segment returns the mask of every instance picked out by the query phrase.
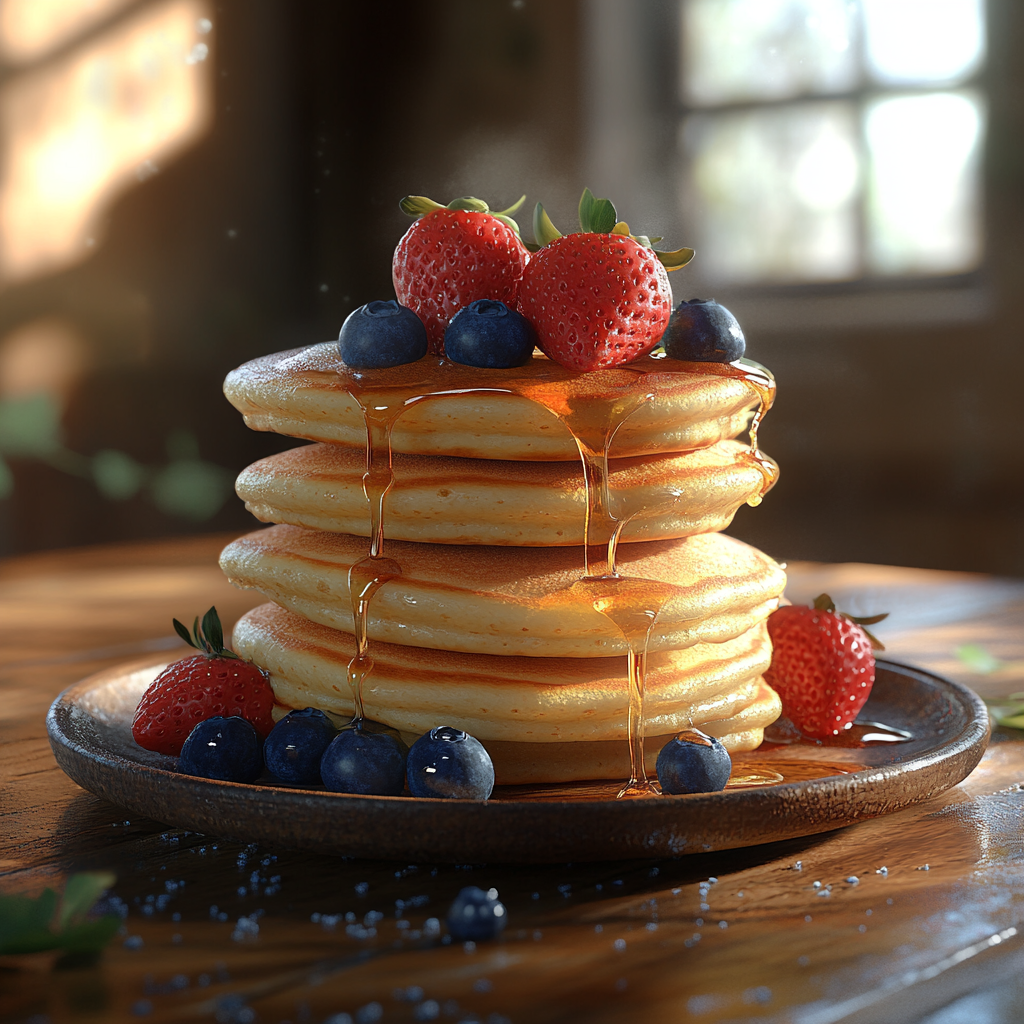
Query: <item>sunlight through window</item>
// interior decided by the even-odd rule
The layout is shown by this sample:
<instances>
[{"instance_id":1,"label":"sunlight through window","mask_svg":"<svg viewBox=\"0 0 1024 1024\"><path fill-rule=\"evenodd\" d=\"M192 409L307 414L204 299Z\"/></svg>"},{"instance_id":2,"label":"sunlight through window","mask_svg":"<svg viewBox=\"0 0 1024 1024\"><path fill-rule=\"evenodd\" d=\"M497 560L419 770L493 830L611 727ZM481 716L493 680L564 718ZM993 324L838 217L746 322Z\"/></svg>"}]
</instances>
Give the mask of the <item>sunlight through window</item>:
<instances>
[{"instance_id":1,"label":"sunlight through window","mask_svg":"<svg viewBox=\"0 0 1024 1024\"><path fill-rule=\"evenodd\" d=\"M948 89L968 83L980 71L986 54L983 0L683 0L682 95L687 110L680 137L688 172L681 186L682 205L708 279L729 283L784 283L840 281L876 276L932 276L969 272L983 257L980 162L984 139L985 97L975 88Z\"/></svg>"}]
</instances>

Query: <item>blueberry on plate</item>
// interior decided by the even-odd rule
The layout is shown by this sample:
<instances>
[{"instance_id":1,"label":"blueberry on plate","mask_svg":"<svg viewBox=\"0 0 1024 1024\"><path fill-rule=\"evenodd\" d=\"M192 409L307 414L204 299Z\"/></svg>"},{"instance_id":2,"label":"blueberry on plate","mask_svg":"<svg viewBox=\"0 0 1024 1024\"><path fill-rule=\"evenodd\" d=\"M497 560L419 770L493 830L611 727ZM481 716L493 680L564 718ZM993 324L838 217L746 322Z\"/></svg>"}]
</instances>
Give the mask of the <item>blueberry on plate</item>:
<instances>
[{"instance_id":1,"label":"blueberry on plate","mask_svg":"<svg viewBox=\"0 0 1024 1024\"><path fill-rule=\"evenodd\" d=\"M733 362L745 354L745 338L739 323L730 311L713 300L693 299L688 301L682 301L671 314L670 320L660 342L670 358L688 361Z\"/></svg>"},{"instance_id":2,"label":"blueberry on plate","mask_svg":"<svg viewBox=\"0 0 1024 1024\"><path fill-rule=\"evenodd\" d=\"M482 744L464 731L448 726L440 726L432 729L415 742L409 752L407 770L409 789L413 796L473 800L487 800L494 786L494 771L491 758Z\"/></svg>"},{"instance_id":3,"label":"blueberry on plate","mask_svg":"<svg viewBox=\"0 0 1024 1024\"><path fill-rule=\"evenodd\" d=\"M722 791L730 778L732 762L728 751L718 740L696 729L683 731L667 742L660 752L656 764L657 774L663 793L676 795Z\"/></svg>"},{"instance_id":4,"label":"blueberry on plate","mask_svg":"<svg viewBox=\"0 0 1024 1024\"><path fill-rule=\"evenodd\" d=\"M324 751L320 764L320 775L325 786L331 791L354 794L400 796L404 788L408 747L392 732L373 731L366 727L369 723L358 723L346 727L338 733Z\"/></svg>"},{"instance_id":5,"label":"blueberry on plate","mask_svg":"<svg viewBox=\"0 0 1024 1024\"><path fill-rule=\"evenodd\" d=\"M499 901L497 889L492 888L486 891L474 886L462 888L449 909L446 920L449 932L456 941L481 941L495 938L504 928L507 922L506 907Z\"/></svg>"},{"instance_id":6,"label":"blueberry on plate","mask_svg":"<svg viewBox=\"0 0 1024 1024\"><path fill-rule=\"evenodd\" d=\"M320 783L320 762L327 747L337 732L329 718L319 709L308 707L302 710L291 711L276 724L264 743L263 754L266 767L274 775L283 781L304 785L316 785Z\"/></svg>"},{"instance_id":7,"label":"blueberry on plate","mask_svg":"<svg viewBox=\"0 0 1024 1024\"><path fill-rule=\"evenodd\" d=\"M183 744L178 763L179 772L215 780L248 783L254 782L263 771L262 741L253 725L244 718L215 716L205 720L196 725Z\"/></svg>"},{"instance_id":8,"label":"blueberry on plate","mask_svg":"<svg viewBox=\"0 0 1024 1024\"><path fill-rule=\"evenodd\" d=\"M364 369L389 367L413 362L426 355L428 346L426 330L421 320L411 309L399 305L396 300L370 302L353 311L346 319L339 334L339 349L342 360L350 367Z\"/></svg>"},{"instance_id":9,"label":"blueberry on plate","mask_svg":"<svg viewBox=\"0 0 1024 1024\"><path fill-rule=\"evenodd\" d=\"M481 299L472 302L454 315L445 331L444 346L446 356L453 362L483 368L508 368L520 366L530 361L536 342L536 336L532 326L524 316L501 301Z\"/></svg>"}]
</instances>

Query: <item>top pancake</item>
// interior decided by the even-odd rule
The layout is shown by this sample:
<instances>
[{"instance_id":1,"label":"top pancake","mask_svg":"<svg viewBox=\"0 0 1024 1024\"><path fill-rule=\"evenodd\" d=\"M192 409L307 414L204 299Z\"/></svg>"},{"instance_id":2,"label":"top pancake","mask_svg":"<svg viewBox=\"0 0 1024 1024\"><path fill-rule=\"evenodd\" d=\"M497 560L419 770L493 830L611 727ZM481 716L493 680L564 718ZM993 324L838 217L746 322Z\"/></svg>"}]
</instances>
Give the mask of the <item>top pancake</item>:
<instances>
[{"instance_id":1,"label":"top pancake","mask_svg":"<svg viewBox=\"0 0 1024 1024\"><path fill-rule=\"evenodd\" d=\"M585 405L610 408L638 386L654 396L629 416L615 434L610 455L624 457L694 450L741 434L758 399L753 387L717 364L697 364L645 357L623 368L582 373L566 369L538 354L528 366L500 371L464 366L428 356L416 363L382 370L356 371L342 362L334 341L255 359L228 374L224 392L251 428L363 448L367 437L360 407L349 392L363 387L432 397L409 403L394 425L391 441L393 452L491 459L558 461L579 459L578 449L566 425L545 406L567 408ZM525 398L523 391L531 391L538 399Z\"/></svg>"}]
</instances>

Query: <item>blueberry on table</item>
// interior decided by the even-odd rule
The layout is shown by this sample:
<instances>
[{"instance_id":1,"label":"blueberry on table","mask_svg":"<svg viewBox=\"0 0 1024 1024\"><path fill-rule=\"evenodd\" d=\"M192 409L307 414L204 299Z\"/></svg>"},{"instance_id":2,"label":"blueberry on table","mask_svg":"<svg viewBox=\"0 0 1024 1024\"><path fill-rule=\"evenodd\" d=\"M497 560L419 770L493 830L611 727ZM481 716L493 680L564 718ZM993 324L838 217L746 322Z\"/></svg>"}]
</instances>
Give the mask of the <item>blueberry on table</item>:
<instances>
[{"instance_id":1,"label":"blueberry on table","mask_svg":"<svg viewBox=\"0 0 1024 1024\"><path fill-rule=\"evenodd\" d=\"M264 744L263 753L265 765L272 774L283 781L304 785L316 785L320 783L320 763L326 749L334 737L336 730L328 717L318 709L308 707L290 712L276 724Z\"/></svg>"},{"instance_id":2,"label":"blueberry on table","mask_svg":"<svg viewBox=\"0 0 1024 1024\"><path fill-rule=\"evenodd\" d=\"M449 909L446 920L449 932L456 941L482 941L495 938L504 928L507 922L506 908L498 899L497 889L492 888L486 891L474 886L462 888Z\"/></svg>"},{"instance_id":3,"label":"blueberry on table","mask_svg":"<svg viewBox=\"0 0 1024 1024\"><path fill-rule=\"evenodd\" d=\"M509 368L523 365L531 359L536 342L536 336L532 326L523 315L497 300L481 299L472 302L459 311L451 320L444 334L445 355L453 362L483 368Z\"/></svg>"},{"instance_id":4,"label":"blueberry on table","mask_svg":"<svg viewBox=\"0 0 1024 1024\"><path fill-rule=\"evenodd\" d=\"M370 302L353 311L346 319L339 334L339 349L342 360L350 367L362 369L383 368L414 362L427 354L427 335L423 323L411 309L399 305L396 300Z\"/></svg>"},{"instance_id":5,"label":"blueberry on table","mask_svg":"<svg viewBox=\"0 0 1024 1024\"><path fill-rule=\"evenodd\" d=\"M667 742L660 752L656 764L657 774L663 793L676 795L722 791L730 778L732 762L728 751L718 740L696 729L683 731Z\"/></svg>"},{"instance_id":6,"label":"blueberry on table","mask_svg":"<svg viewBox=\"0 0 1024 1024\"><path fill-rule=\"evenodd\" d=\"M730 311L713 300L694 299L681 302L672 313L667 327L660 341L669 357L686 361L731 362L743 357L746 345L743 332L737 320Z\"/></svg>"},{"instance_id":7,"label":"blueberry on table","mask_svg":"<svg viewBox=\"0 0 1024 1024\"><path fill-rule=\"evenodd\" d=\"M262 741L252 724L244 718L215 716L200 722L191 732L182 746L178 767L182 773L215 780L248 783L254 782L263 771Z\"/></svg>"},{"instance_id":8,"label":"blueberry on table","mask_svg":"<svg viewBox=\"0 0 1024 1024\"><path fill-rule=\"evenodd\" d=\"M494 770L491 758L482 744L464 731L448 726L440 726L434 728L415 742L409 752L407 771L409 788L412 796L455 799L484 800L489 797L494 785Z\"/></svg>"},{"instance_id":9,"label":"blueberry on table","mask_svg":"<svg viewBox=\"0 0 1024 1024\"><path fill-rule=\"evenodd\" d=\"M399 796L403 792L405 780L407 748L403 742L392 733L371 731L362 722L345 727L338 733L324 751L320 764L320 775L326 788L335 792L365 795Z\"/></svg>"}]
</instances>

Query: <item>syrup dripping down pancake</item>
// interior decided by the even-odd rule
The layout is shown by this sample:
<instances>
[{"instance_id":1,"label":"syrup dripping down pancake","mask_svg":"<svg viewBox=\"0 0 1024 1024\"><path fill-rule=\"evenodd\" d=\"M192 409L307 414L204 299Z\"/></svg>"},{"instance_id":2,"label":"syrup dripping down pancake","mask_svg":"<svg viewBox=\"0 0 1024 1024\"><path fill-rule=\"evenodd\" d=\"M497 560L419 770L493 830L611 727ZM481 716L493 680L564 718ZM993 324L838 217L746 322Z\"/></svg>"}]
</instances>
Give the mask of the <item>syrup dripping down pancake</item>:
<instances>
[{"instance_id":1,"label":"syrup dripping down pancake","mask_svg":"<svg viewBox=\"0 0 1024 1024\"><path fill-rule=\"evenodd\" d=\"M374 669L362 688L366 716L416 737L436 725L449 724L465 729L483 742L546 744L616 742L626 749L626 658L576 659L542 659L457 653L378 643L373 647ZM778 707L766 722L762 673L770 664L771 652L765 624L761 623L730 641L649 655L645 725L651 736L673 734L684 728L729 722L728 732L762 727L778 715ZM293 709L311 706L348 718L354 707L346 673L355 646L351 635L312 622L270 603L251 611L235 625L234 650L267 670L278 702Z\"/></svg>"},{"instance_id":2,"label":"syrup dripping down pancake","mask_svg":"<svg viewBox=\"0 0 1024 1024\"><path fill-rule=\"evenodd\" d=\"M641 372L654 375L648 379L655 396L631 415L617 432L611 454L615 458L698 449L741 434L759 400L751 386L737 377L686 371L694 365L646 356L624 368L582 374L564 368L538 354L527 366L509 370L488 370L440 362L432 356L415 363L362 375L343 364L334 341L262 357L231 371L224 384L225 394L251 428L364 449L365 431L361 411L348 391L366 379L375 387L408 389L410 395L439 391L456 392L414 403L396 420L391 441L393 451L409 454L534 461L576 461L580 456L571 435L556 416L525 396L502 391L540 389L567 402L611 400Z\"/></svg>"},{"instance_id":3,"label":"syrup dripping down pancake","mask_svg":"<svg viewBox=\"0 0 1024 1024\"><path fill-rule=\"evenodd\" d=\"M582 545L586 500L580 462L524 462L403 455L393 456L395 482L386 498L385 538L447 544L534 546ZM609 487L612 515L621 520L639 512L624 526L622 542L669 539L722 530L729 525L738 507L762 490L763 474L749 458L747 445L724 440L708 448L684 454L610 460ZM338 445L317 444L296 448L252 464L238 476L236 491L259 520L367 537L370 529L368 505L363 489L365 458L361 451Z\"/></svg>"},{"instance_id":4,"label":"syrup dripping down pancake","mask_svg":"<svg viewBox=\"0 0 1024 1024\"><path fill-rule=\"evenodd\" d=\"M386 553L402 567L402 576L384 583L370 604L367 627L369 640L477 654L588 658L625 654L623 635L580 594L569 589L581 576L581 548L521 548L443 545L392 541ZM619 549L621 575L670 582L681 589L664 607L651 633L649 651L681 649L699 642L718 643L738 636L768 618L785 586L785 573L772 559L742 542L720 534L704 534L678 540L628 544ZM351 564L366 554L366 539L281 525L248 534L228 545L221 557L221 567L234 585L258 590L275 602L321 624L349 632L354 631L347 575Z\"/></svg>"}]
</instances>

